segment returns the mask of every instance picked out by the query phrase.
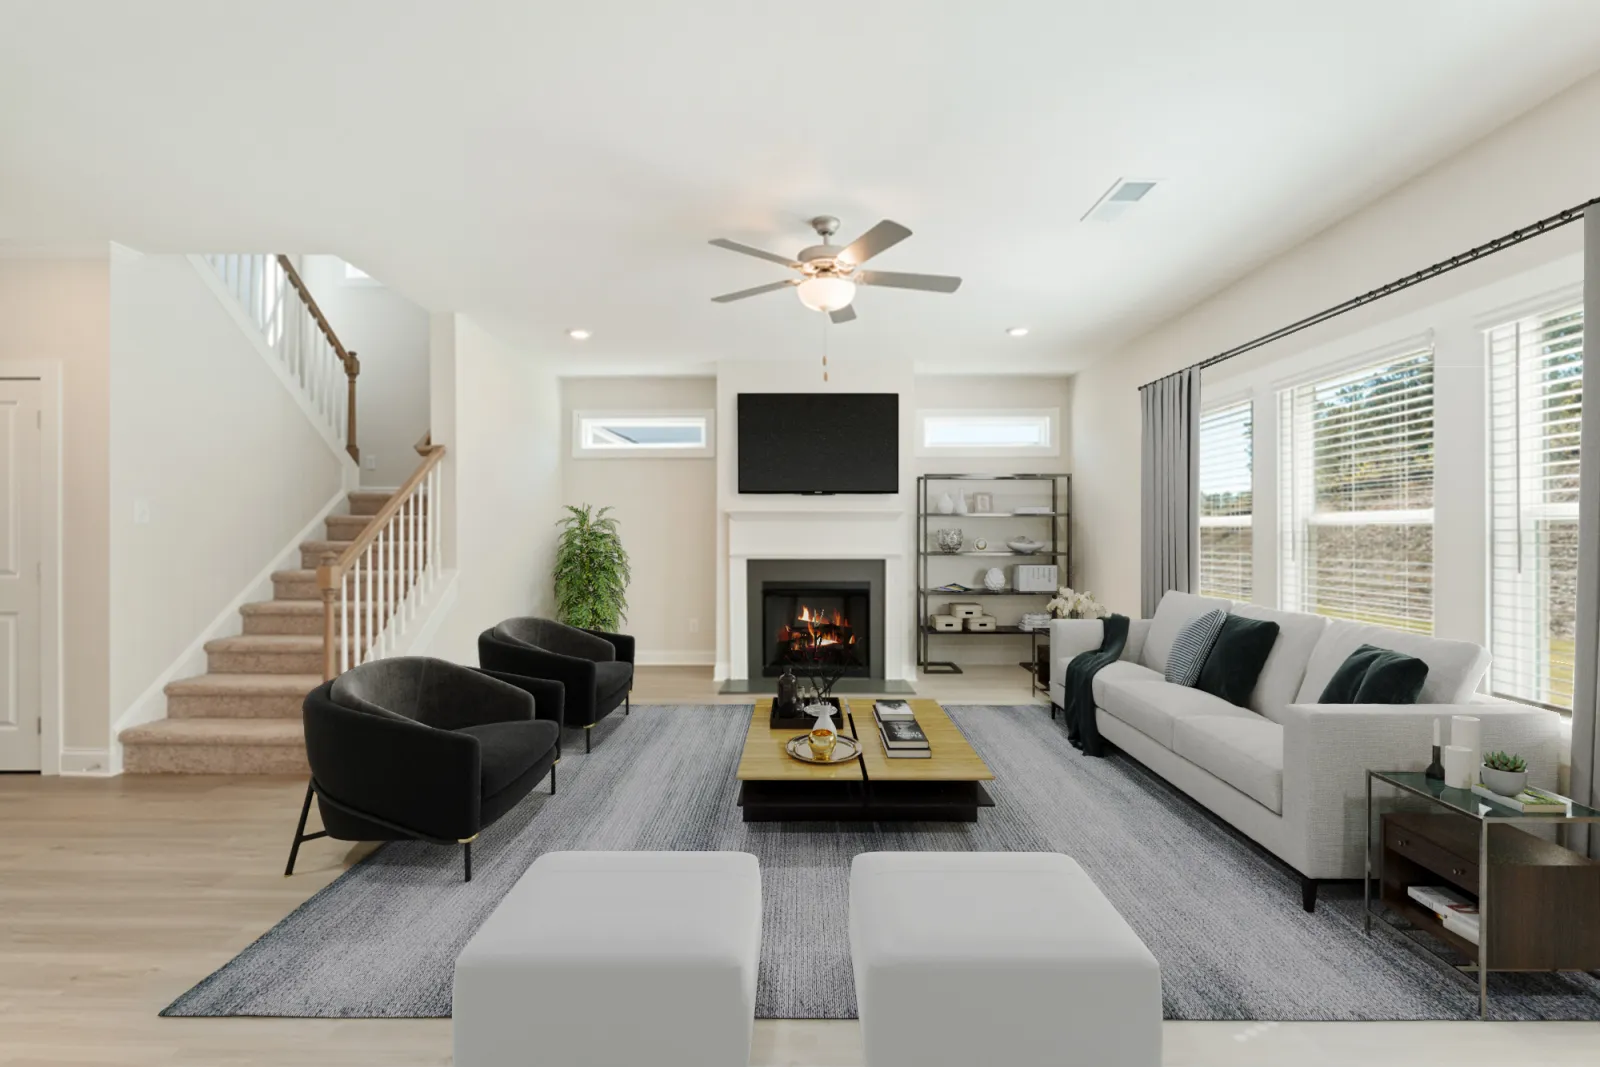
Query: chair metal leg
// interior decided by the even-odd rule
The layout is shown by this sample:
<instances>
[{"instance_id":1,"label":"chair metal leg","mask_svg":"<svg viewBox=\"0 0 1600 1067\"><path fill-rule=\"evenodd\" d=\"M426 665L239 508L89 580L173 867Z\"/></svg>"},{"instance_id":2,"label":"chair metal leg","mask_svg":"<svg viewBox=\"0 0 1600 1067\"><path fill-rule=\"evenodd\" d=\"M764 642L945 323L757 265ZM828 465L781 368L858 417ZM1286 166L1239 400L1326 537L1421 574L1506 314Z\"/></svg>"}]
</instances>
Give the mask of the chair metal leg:
<instances>
[{"instance_id":1,"label":"chair metal leg","mask_svg":"<svg viewBox=\"0 0 1600 1067\"><path fill-rule=\"evenodd\" d=\"M305 841L318 839L328 836L326 829L312 834L306 834L305 829L314 791L313 784L308 781L306 793L285 871L285 877L292 876L300 845Z\"/></svg>"},{"instance_id":2,"label":"chair metal leg","mask_svg":"<svg viewBox=\"0 0 1600 1067\"><path fill-rule=\"evenodd\" d=\"M625 695L625 716L631 713L631 693Z\"/></svg>"},{"instance_id":3,"label":"chair metal leg","mask_svg":"<svg viewBox=\"0 0 1600 1067\"><path fill-rule=\"evenodd\" d=\"M555 796L556 790L556 768L553 764L550 771L550 794Z\"/></svg>"},{"instance_id":4,"label":"chair metal leg","mask_svg":"<svg viewBox=\"0 0 1600 1067\"><path fill-rule=\"evenodd\" d=\"M1309 913L1314 913L1318 893L1319 881L1311 878L1302 876L1302 904L1303 910Z\"/></svg>"},{"instance_id":5,"label":"chair metal leg","mask_svg":"<svg viewBox=\"0 0 1600 1067\"><path fill-rule=\"evenodd\" d=\"M462 842L463 846L464 882L470 882L472 878L471 847L471 841Z\"/></svg>"},{"instance_id":6,"label":"chair metal leg","mask_svg":"<svg viewBox=\"0 0 1600 1067\"><path fill-rule=\"evenodd\" d=\"M586 754L592 752L592 737L593 723L584 727L585 747Z\"/></svg>"}]
</instances>

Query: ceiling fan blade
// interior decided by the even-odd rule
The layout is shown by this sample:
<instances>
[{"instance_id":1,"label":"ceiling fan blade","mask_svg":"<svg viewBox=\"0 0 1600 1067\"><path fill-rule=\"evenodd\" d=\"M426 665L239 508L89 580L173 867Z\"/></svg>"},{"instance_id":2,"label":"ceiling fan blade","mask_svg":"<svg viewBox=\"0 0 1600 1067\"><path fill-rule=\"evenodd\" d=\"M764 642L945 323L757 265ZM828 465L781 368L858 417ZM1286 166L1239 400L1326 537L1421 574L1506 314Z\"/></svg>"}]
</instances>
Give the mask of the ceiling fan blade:
<instances>
[{"instance_id":1,"label":"ceiling fan blade","mask_svg":"<svg viewBox=\"0 0 1600 1067\"><path fill-rule=\"evenodd\" d=\"M791 267L799 266L793 259L759 249L723 238L710 240L711 245Z\"/></svg>"},{"instance_id":2,"label":"ceiling fan blade","mask_svg":"<svg viewBox=\"0 0 1600 1067\"><path fill-rule=\"evenodd\" d=\"M861 265L871 258L909 237L913 233L907 228L890 220L883 220L847 246L838 254L838 258L856 266Z\"/></svg>"},{"instance_id":3,"label":"ceiling fan blade","mask_svg":"<svg viewBox=\"0 0 1600 1067\"><path fill-rule=\"evenodd\" d=\"M832 323L837 324L843 324L854 320L858 317L852 305L847 305L844 307L833 311L829 313Z\"/></svg>"},{"instance_id":4,"label":"ceiling fan blade","mask_svg":"<svg viewBox=\"0 0 1600 1067\"><path fill-rule=\"evenodd\" d=\"M854 280L859 284L948 293L956 291L963 281L960 277L923 274L875 271L863 271L854 275Z\"/></svg>"},{"instance_id":5,"label":"ceiling fan blade","mask_svg":"<svg viewBox=\"0 0 1600 1067\"><path fill-rule=\"evenodd\" d=\"M797 285L799 284L799 279L788 279L785 280L713 297L713 302L726 303Z\"/></svg>"}]
</instances>

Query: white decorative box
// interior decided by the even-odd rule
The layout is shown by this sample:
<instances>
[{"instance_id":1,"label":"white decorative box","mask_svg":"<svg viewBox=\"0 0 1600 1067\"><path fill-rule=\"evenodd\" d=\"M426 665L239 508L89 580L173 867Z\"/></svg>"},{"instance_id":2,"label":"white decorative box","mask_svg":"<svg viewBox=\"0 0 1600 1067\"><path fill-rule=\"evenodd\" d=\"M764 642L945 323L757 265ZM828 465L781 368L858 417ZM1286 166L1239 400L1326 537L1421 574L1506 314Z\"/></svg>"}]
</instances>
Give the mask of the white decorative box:
<instances>
[{"instance_id":1,"label":"white decorative box","mask_svg":"<svg viewBox=\"0 0 1600 1067\"><path fill-rule=\"evenodd\" d=\"M963 602L957 603L953 602L946 605L947 613L959 619L972 618L983 614L982 606L977 603Z\"/></svg>"},{"instance_id":2,"label":"white decorative box","mask_svg":"<svg viewBox=\"0 0 1600 1067\"><path fill-rule=\"evenodd\" d=\"M996 620L994 616L980 615L968 617L964 620L965 628L972 632L987 632L994 631L996 626Z\"/></svg>"},{"instance_id":3,"label":"white decorative box","mask_svg":"<svg viewBox=\"0 0 1600 1067\"><path fill-rule=\"evenodd\" d=\"M935 614L930 617L932 629L938 632L952 632L961 630L961 620L954 615L944 614Z\"/></svg>"},{"instance_id":4,"label":"white decorative box","mask_svg":"<svg viewBox=\"0 0 1600 1067\"><path fill-rule=\"evenodd\" d=\"M1044 592L1055 593L1058 588L1058 567L1054 564L1016 564L1013 569L1013 588L1018 592Z\"/></svg>"}]
</instances>

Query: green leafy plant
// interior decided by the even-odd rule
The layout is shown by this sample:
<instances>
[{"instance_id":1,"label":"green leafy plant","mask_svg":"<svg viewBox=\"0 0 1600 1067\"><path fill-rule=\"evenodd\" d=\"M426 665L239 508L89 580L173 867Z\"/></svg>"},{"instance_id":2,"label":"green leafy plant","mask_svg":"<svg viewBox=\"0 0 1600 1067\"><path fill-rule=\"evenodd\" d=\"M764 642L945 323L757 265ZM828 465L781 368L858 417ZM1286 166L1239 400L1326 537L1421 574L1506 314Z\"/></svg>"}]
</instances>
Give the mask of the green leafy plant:
<instances>
[{"instance_id":1,"label":"green leafy plant","mask_svg":"<svg viewBox=\"0 0 1600 1067\"><path fill-rule=\"evenodd\" d=\"M1526 771L1526 762L1522 757L1502 751L1496 751L1485 755L1483 759L1483 765L1493 770L1517 773Z\"/></svg>"},{"instance_id":2,"label":"green leafy plant","mask_svg":"<svg viewBox=\"0 0 1600 1067\"><path fill-rule=\"evenodd\" d=\"M554 571L556 606L559 621L575 626L616 632L627 615L626 589L631 577L628 555L623 547L615 518L609 517L610 507L602 507L596 512L589 503L579 506L567 505L568 516L557 523L562 527Z\"/></svg>"}]
</instances>

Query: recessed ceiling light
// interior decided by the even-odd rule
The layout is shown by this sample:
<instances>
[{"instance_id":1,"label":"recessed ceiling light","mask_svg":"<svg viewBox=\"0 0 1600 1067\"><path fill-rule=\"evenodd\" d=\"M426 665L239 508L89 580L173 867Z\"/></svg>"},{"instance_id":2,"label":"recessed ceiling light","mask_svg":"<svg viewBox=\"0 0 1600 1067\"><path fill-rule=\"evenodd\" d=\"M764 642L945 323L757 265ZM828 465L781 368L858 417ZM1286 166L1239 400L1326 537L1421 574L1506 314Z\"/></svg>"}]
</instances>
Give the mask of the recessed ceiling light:
<instances>
[{"instance_id":1,"label":"recessed ceiling light","mask_svg":"<svg viewBox=\"0 0 1600 1067\"><path fill-rule=\"evenodd\" d=\"M1010 337L1021 337L1026 336L1029 332L1029 328L1022 326L1015 326L1007 329L1006 332Z\"/></svg>"},{"instance_id":2,"label":"recessed ceiling light","mask_svg":"<svg viewBox=\"0 0 1600 1067\"><path fill-rule=\"evenodd\" d=\"M1144 199L1159 183L1154 179L1133 179L1121 178L1085 213L1081 221L1113 221Z\"/></svg>"},{"instance_id":3,"label":"recessed ceiling light","mask_svg":"<svg viewBox=\"0 0 1600 1067\"><path fill-rule=\"evenodd\" d=\"M582 341L591 338L591 333L588 329L575 328L567 331L568 335L571 339Z\"/></svg>"}]
</instances>

